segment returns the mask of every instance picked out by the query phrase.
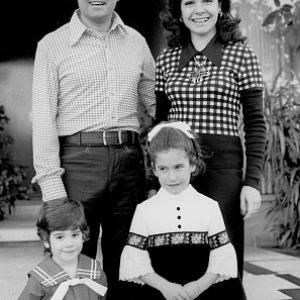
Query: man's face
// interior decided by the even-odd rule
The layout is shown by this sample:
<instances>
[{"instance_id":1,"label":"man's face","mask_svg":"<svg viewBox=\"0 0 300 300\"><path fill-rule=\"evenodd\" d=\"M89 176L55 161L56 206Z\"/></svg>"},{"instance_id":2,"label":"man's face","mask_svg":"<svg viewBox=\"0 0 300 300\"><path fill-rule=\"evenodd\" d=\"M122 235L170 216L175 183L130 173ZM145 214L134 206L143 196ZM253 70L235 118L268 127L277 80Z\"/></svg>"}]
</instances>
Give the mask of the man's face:
<instances>
[{"instance_id":1,"label":"man's face","mask_svg":"<svg viewBox=\"0 0 300 300\"><path fill-rule=\"evenodd\" d=\"M100 25L108 23L110 24L112 15L115 9L118 0L78 0L78 4L82 21L89 27L93 27L93 25Z\"/></svg>"}]
</instances>

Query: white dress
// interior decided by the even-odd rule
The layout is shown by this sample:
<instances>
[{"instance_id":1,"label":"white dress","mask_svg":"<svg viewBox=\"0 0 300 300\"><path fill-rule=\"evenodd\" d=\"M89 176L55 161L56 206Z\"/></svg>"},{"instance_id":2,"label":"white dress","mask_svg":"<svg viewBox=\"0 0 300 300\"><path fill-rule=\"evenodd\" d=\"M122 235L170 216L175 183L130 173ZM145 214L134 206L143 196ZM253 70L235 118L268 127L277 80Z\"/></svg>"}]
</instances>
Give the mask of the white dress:
<instances>
[{"instance_id":1,"label":"white dress","mask_svg":"<svg viewBox=\"0 0 300 300\"><path fill-rule=\"evenodd\" d=\"M187 283L198 279L206 272L217 274L221 278L233 278L215 284L205 292L198 299L220 299L221 294L225 300L225 295L232 297L232 289L237 293L235 299L244 299L240 283L237 278L237 263L235 251L228 238L221 213L217 202L197 192L190 184L187 189L177 195L173 195L161 188L155 196L138 205L133 218L127 243L121 255L120 272L120 280L130 282L130 298L135 299L133 294L137 293L136 299L165 299L157 291L147 286L142 287L143 282L138 278L148 273L155 272L166 279L183 285Z\"/></svg>"}]
</instances>

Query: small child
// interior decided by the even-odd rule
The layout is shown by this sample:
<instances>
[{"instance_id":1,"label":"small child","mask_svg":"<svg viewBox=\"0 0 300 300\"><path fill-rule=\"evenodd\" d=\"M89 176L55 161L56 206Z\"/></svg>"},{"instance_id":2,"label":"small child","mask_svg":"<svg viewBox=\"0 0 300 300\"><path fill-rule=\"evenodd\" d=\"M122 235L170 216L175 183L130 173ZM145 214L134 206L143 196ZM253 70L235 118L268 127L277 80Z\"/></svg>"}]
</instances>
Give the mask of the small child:
<instances>
[{"instance_id":1,"label":"small child","mask_svg":"<svg viewBox=\"0 0 300 300\"><path fill-rule=\"evenodd\" d=\"M198 299L204 300L234 299L241 300L245 298L241 283L237 276L237 263L235 251L228 238L220 210L217 202L197 192L190 184L191 175L198 173L204 169L204 164L201 158L200 143L192 133L188 124L180 122L169 122L157 125L148 135L148 146L147 151L151 161L154 173L158 178L161 187L157 194L137 206L132 222L127 243L121 255L120 272L120 288L123 292L124 299L161 300L165 299L170 300L181 299L185 300Z\"/></svg>"},{"instance_id":2,"label":"small child","mask_svg":"<svg viewBox=\"0 0 300 300\"><path fill-rule=\"evenodd\" d=\"M84 240L87 238L87 226L82 205L78 202L73 201L69 199L59 199L43 203L38 215L37 226L38 234L44 246L45 252L50 255L36 266L33 270L29 272L27 284L17 300L72 300L78 299L87 300L105 299L106 287L106 277L99 262L81 254Z\"/></svg>"}]
</instances>

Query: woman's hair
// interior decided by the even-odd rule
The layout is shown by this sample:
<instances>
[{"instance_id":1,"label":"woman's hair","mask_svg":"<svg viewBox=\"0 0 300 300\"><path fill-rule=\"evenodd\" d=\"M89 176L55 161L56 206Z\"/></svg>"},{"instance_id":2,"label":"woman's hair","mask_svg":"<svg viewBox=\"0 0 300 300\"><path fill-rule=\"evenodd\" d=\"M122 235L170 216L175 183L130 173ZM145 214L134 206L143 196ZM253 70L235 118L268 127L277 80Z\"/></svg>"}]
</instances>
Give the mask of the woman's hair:
<instances>
[{"instance_id":1,"label":"woman's hair","mask_svg":"<svg viewBox=\"0 0 300 300\"><path fill-rule=\"evenodd\" d=\"M74 230L80 229L83 234L84 241L88 238L88 229L82 204L79 202L67 198L65 199L57 199L48 201L43 203L39 211L38 218L36 223L37 229L37 233L40 239L44 242L49 242L51 232L57 231ZM46 248L44 250L50 252L50 249Z\"/></svg>"},{"instance_id":2,"label":"woman's hair","mask_svg":"<svg viewBox=\"0 0 300 300\"><path fill-rule=\"evenodd\" d=\"M191 38L190 31L181 20L181 4L182 0L166 0L166 5L165 9L161 12L160 16L162 21L163 26L169 33L167 37L169 47L184 46L189 43ZM216 25L217 36L219 41L224 44L226 44L231 41L234 42L242 42L246 40L239 29L238 24L240 23L240 19L234 18L231 14L231 0L217 0L220 4L222 14L218 16L218 19Z\"/></svg>"},{"instance_id":3,"label":"woman's hair","mask_svg":"<svg viewBox=\"0 0 300 300\"><path fill-rule=\"evenodd\" d=\"M182 130L176 128L169 126L171 127L164 127L159 130L156 135L154 135L150 142L147 142L146 147L146 151L148 163L148 172L149 170L149 166L151 171L154 165L155 167L156 156L158 153L172 149L181 149L185 151L188 157L191 164L196 166L196 170L193 172L192 176L197 175L205 170L205 166L198 136L192 133L191 133L194 137L193 139L187 136ZM163 122L161 123L167 124L172 122Z\"/></svg>"}]
</instances>

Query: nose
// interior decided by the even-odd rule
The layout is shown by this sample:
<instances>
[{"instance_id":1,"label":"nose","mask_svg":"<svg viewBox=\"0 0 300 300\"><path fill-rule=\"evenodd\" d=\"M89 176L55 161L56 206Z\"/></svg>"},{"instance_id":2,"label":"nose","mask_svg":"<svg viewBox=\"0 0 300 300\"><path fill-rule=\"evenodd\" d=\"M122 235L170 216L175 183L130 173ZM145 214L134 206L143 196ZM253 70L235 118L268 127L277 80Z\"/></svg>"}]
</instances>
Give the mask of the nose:
<instances>
[{"instance_id":1,"label":"nose","mask_svg":"<svg viewBox=\"0 0 300 300\"><path fill-rule=\"evenodd\" d=\"M170 170L169 173L169 180L172 181L176 181L177 177L176 171L174 170Z\"/></svg>"},{"instance_id":2,"label":"nose","mask_svg":"<svg viewBox=\"0 0 300 300\"><path fill-rule=\"evenodd\" d=\"M74 241L73 243L73 237L69 236L71 237L66 237L65 240L65 246L68 247L73 246Z\"/></svg>"},{"instance_id":3,"label":"nose","mask_svg":"<svg viewBox=\"0 0 300 300\"><path fill-rule=\"evenodd\" d=\"M204 10L204 6L202 2L203 1L197 1L195 7L195 11L198 13L202 13Z\"/></svg>"}]
</instances>

